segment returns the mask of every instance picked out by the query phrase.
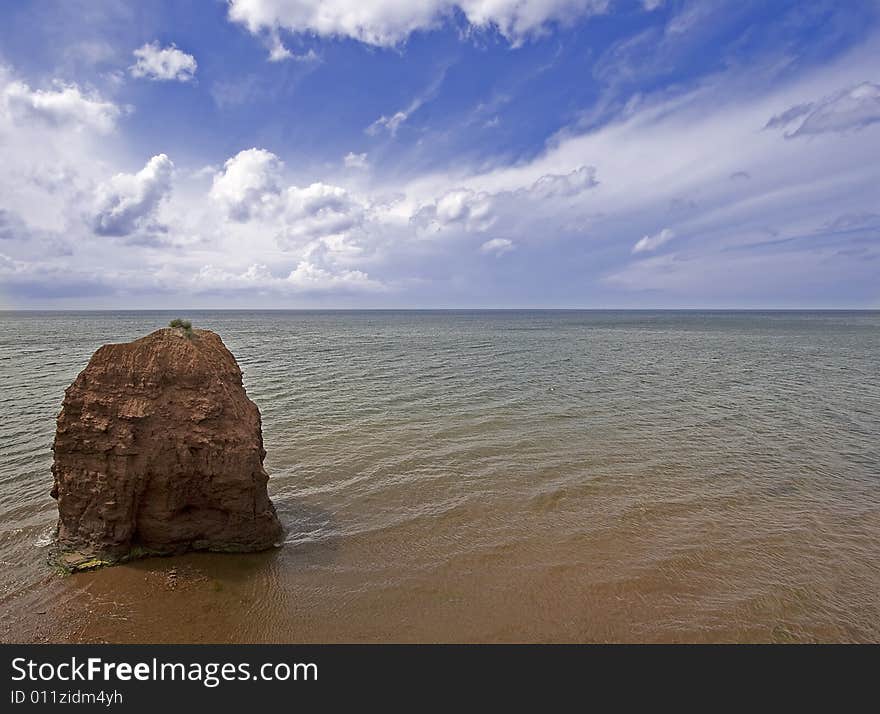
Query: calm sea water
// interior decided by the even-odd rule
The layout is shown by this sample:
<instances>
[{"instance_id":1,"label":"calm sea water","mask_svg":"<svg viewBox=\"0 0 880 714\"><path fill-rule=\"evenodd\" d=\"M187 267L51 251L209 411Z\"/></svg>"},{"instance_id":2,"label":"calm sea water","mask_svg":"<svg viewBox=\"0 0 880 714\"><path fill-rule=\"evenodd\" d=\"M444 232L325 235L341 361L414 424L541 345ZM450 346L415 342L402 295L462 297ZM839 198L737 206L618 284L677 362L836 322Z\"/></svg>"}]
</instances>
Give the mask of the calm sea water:
<instances>
[{"instance_id":1,"label":"calm sea water","mask_svg":"<svg viewBox=\"0 0 880 714\"><path fill-rule=\"evenodd\" d=\"M196 555L147 561L63 579L50 574L44 560L56 512L49 494L52 437L64 390L99 345L130 340L168 323L166 312L0 313L0 621L11 622L86 599L101 616L92 625L94 638L124 641L605 641L880 640L880 312L203 312L184 315L220 334L244 370L247 390L262 412L271 493L288 533L286 546L272 553L247 556ZM173 589L161 576L172 566L181 574Z\"/></svg>"}]
</instances>

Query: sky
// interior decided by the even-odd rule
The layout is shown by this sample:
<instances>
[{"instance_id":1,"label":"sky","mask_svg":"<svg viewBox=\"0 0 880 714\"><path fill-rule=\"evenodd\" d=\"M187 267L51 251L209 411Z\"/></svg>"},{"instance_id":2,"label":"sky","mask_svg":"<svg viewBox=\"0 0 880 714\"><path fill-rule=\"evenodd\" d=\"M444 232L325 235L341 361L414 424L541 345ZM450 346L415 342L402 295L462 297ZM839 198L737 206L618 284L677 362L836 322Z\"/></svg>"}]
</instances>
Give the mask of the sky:
<instances>
[{"instance_id":1,"label":"sky","mask_svg":"<svg viewBox=\"0 0 880 714\"><path fill-rule=\"evenodd\" d=\"M880 308L880 0L200 0L41 0L0 6L0 309L233 308Z\"/></svg>"}]
</instances>

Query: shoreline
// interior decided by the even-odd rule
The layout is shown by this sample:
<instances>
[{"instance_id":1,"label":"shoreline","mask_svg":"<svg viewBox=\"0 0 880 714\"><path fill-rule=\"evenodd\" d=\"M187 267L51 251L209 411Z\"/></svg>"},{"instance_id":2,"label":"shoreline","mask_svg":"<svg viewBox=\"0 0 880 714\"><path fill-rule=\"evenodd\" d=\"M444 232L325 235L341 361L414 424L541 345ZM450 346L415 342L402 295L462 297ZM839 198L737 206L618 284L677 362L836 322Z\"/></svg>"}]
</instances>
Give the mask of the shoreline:
<instances>
[{"instance_id":1,"label":"shoreline","mask_svg":"<svg viewBox=\"0 0 880 714\"><path fill-rule=\"evenodd\" d=\"M461 622L449 627L407 628L405 613L394 620L385 617L381 627L372 633L362 631L351 633L331 626L330 619L313 623L314 629L302 629L299 637L290 636L296 629L235 629L242 625L229 619L230 610L259 620L261 612L260 600L244 596L228 578L224 558L205 560L203 554L188 554L180 556L160 557L69 575L48 573L26 591L5 601L0 626L0 641L9 644L289 644L394 642L399 643L526 643L531 642L588 643L868 643L873 641L867 633L850 630L804 631L783 621L757 623L746 633L735 620L709 627L693 623L655 632L648 638L637 621L627 623L616 617L595 625L589 632L569 629L536 632L528 616L520 618L520 627L478 632L464 629ZM271 563L239 563L233 565L263 569ZM529 608L530 617L540 619L548 613ZM466 619L467 608L463 603L456 617ZM240 582L247 582L250 574L240 571Z\"/></svg>"}]
</instances>

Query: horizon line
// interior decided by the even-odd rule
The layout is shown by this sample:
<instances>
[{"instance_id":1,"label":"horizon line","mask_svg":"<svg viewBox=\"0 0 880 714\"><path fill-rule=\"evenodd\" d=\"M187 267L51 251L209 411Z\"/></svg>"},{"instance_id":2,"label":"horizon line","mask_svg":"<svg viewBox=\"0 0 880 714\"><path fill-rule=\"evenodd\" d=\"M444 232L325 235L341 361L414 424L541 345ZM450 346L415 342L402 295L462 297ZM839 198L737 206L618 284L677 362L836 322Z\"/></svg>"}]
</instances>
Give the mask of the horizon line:
<instances>
[{"instance_id":1,"label":"horizon line","mask_svg":"<svg viewBox=\"0 0 880 714\"><path fill-rule=\"evenodd\" d=\"M683 307L667 307L659 308L637 307L440 307L407 307L361 308L300 307L296 308L278 307L231 308L223 307L194 307L172 308L163 307L119 308L108 308L74 307L54 308L0 308L0 313L43 312L165 312L173 313L184 312L880 312L880 307Z\"/></svg>"}]
</instances>

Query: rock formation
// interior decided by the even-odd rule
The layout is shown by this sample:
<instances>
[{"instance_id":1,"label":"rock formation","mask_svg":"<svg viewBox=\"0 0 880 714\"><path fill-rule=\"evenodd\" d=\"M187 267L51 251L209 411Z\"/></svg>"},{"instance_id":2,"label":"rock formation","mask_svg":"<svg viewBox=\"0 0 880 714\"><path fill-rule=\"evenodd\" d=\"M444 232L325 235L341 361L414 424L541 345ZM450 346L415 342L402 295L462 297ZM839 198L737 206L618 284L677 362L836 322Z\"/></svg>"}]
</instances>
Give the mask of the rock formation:
<instances>
[{"instance_id":1,"label":"rock formation","mask_svg":"<svg viewBox=\"0 0 880 714\"><path fill-rule=\"evenodd\" d=\"M259 409L246 395L239 366L217 334L207 331L165 327L131 343L103 345L66 391L54 441L53 496L58 500L57 563L69 570L84 569L146 555L199 550L246 552L267 549L279 542L283 530L268 495Z\"/></svg>"}]
</instances>

